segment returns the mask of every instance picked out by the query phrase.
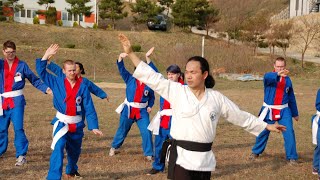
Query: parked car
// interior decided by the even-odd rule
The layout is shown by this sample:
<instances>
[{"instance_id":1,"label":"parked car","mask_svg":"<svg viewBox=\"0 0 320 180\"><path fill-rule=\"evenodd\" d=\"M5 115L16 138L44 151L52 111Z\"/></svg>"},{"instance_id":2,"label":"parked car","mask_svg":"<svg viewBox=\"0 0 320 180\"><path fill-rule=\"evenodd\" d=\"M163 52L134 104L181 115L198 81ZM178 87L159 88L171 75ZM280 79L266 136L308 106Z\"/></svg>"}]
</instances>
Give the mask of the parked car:
<instances>
[{"instance_id":1,"label":"parked car","mask_svg":"<svg viewBox=\"0 0 320 180\"><path fill-rule=\"evenodd\" d=\"M167 20L164 15L158 15L153 18L149 20L148 19L147 25L150 31L151 30L159 30L166 31L167 29Z\"/></svg>"}]
</instances>

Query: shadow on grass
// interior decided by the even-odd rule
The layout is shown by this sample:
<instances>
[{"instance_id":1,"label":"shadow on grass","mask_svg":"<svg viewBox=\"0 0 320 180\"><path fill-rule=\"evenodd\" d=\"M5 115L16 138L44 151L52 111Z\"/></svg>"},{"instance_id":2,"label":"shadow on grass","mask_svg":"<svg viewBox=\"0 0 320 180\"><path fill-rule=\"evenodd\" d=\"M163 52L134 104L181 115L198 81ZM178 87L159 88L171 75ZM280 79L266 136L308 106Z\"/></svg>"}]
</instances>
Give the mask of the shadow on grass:
<instances>
[{"instance_id":1,"label":"shadow on grass","mask_svg":"<svg viewBox=\"0 0 320 180\"><path fill-rule=\"evenodd\" d=\"M123 172L109 172L99 173L95 173L94 176L88 177L88 179L108 179L112 180L119 179L127 179L125 178L133 179L137 179L139 175L140 176L146 176L146 173L151 169L144 169L142 170L131 171Z\"/></svg>"}]
</instances>

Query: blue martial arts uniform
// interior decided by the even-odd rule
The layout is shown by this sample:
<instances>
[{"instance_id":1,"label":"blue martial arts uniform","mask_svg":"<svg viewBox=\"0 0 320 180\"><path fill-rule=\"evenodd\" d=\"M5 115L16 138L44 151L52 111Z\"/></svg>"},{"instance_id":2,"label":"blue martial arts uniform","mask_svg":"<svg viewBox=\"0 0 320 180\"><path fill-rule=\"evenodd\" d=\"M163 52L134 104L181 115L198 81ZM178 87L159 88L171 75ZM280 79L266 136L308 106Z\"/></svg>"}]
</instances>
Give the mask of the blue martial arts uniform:
<instances>
[{"instance_id":1,"label":"blue martial arts uniform","mask_svg":"<svg viewBox=\"0 0 320 180\"><path fill-rule=\"evenodd\" d=\"M66 148L67 154L68 163L66 167L66 174L73 174L78 170L77 163L81 150L82 139L84 134L83 129L85 126L84 120L84 116L86 117L89 130L98 129L98 121L96 112L91 98L90 93L86 85L81 82L80 87L76 93L76 97L74 108L77 106L80 106L80 108L77 107L76 114L82 116L82 121L75 124L76 128L75 132L68 132L58 140L51 155L50 160L50 168L48 174L47 179L61 179L62 173L64 153L64 148ZM40 77L52 90L54 96L53 101L54 108L59 112L67 115L67 105L66 101L67 95L67 90L65 84L66 78L62 77L58 77L51 74L46 71L47 61L41 61L41 59L36 59L36 68L38 73ZM56 134L66 124L59 122L54 134ZM58 120L56 117L52 120L51 124L54 124Z\"/></svg>"},{"instance_id":2,"label":"blue martial arts uniform","mask_svg":"<svg viewBox=\"0 0 320 180\"><path fill-rule=\"evenodd\" d=\"M84 84L87 85L88 88L91 93L100 98L103 99L107 97L107 94L100 88L91 81L86 78L82 77L83 81ZM48 66L47 64L47 68L56 75L61 77L65 77L65 75L62 70L60 66L59 66L53 62L51 62Z\"/></svg>"},{"instance_id":3,"label":"blue martial arts uniform","mask_svg":"<svg viewBox=\"0 0 320 180\"><path fill-rule=\"evenodd\" d=\"M280 82L281 77L275 72L270 72L265 74L263 82L264 82L264 102L268 105L274 105L276 101L281 101L281 105L288 104L288 107L284 108L280 111L279 118L275 119L270 119L269 116L270 110L264 120L269 124L274 124L276 120L277 120L280 125L286 126L286 131L282 132L284 139L284 143L286 154L286 160L292 160L290 159L297 160L298 158L296 147L296 143L294 131L293 126L292 117L298 117L298 111L296 101L292 84L291 80L288 76L286 77L282 77L283 81L281 87ZM261 154L265 149L270 132L266 129L258 135L257 139L256 137L256 142L252 149L253 154ZM260 114L264 107L263 106L260 112Z\"/></svg>"},{"instance_id":4,"label":"blue martial arts uniform","mask_svg":"<svg viewBox=\"0 0 320 180\"><path fill-rule=\"evenodd\" d=\"M1 102L3 107L3 116L0 116L0 156L6 152L8 144L8 128L10 124L10 119L12 122L14 127L14 131L15 135L14 143L16 150L16 157L23 156L27 154L28 148L28 141L24 131L23 125L24 117L24 110L26 103L24 95L19 95L21 96L12 97L13 101L13 106L11 107L4 103L6 98L3 97ZM5 60L0 59L0 92L1 94L5 92L5 88L8 84L9 78L13 81L12 86L12 91L22 90L25 85L25 79L27 78L34 87L45 93L48 87L33 73L25 62L20 60L17 57L12 65L11 70L14 71L14 65L16 68L13 77L8 77L8 74L5 74Z\"/></svg>"},{"instance_id":5,"label":"blue martial arts uniform","mask_svg":"<svg viewBox=\"0 0 320 180\"><path fill-rule=\"evenodd\" d=\"M155 136L155 146L154 161L152 164L153 169L160 171L164 171L165 164L160 162L161 158L161 154L163 142L168 139L171 138L170 134L171 118L172 118L170 115L170 119L168 123L168 128L165 128L160 126L159 129L159 134ZM164 106L164 103L165 99L161 97L160 98L160 111L162 111Z\"/></svg>"},{"instance_id":6,"label":"blue martial arts uniform","mask_svg":"<svg viewBox=\"0 0 320 180\"><path fill-rule=\"evenodd\" d=\"M141 118L137 119L136 117L132 118L128 117L128 109L125 105L120 115L120 119L119 126L115 135L111 146L116 149L120 148L124 141L133 123L136 122L139 128L142 139L142 147L144 152L144 156L153 156L153 151L152 134L147 128L149 124L149 113L146 111L149 106L151 109L154 104L155 97L154 95L154 91L149 88L148 86L144 86L142 98L138 101L134 101L139 103L148 103L147 107L138 109ZM118 69L123 79L126 84L126 97L129 102L133 102L138 88L137 85L137 81L126 69L123 61L117 62ZM152 62L150 62L149 65L151 67L156 71L158 71ZM130 107L130 112L132 112L134 108Z\"/></svg>"},{"instance_id":7,"label":"blue martial arts uniform","mask_svg":"<svg viewBox=\"0 0 320 180\"><path fill-rule=\"evenodd\" d=\"M320 123L318 120L318 125L316 133L316 142L317 142L316 146L314 150L313 164L313 168L317 170L318 170L318 175L320 175L320 146L319 148L320 142ZM317 93L317 95L315 105L317 111L320 112L320 88ZM312 120L314 120L316 115L315 114L312 118Z\"/></svg>"}]
</instances>

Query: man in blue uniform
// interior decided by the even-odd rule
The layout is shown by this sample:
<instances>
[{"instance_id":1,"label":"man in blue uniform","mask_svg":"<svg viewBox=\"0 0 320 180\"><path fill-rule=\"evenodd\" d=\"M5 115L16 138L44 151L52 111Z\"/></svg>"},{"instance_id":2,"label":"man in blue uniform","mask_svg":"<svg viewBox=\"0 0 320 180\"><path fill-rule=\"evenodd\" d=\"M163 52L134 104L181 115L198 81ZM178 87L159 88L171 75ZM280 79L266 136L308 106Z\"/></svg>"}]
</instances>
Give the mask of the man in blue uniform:
<instances>
[{"instance_id":1,"label":"man in blue uniform","mask_svg":"<svg viewBox=\"0 0 320 180\"><path fill-rule=\"evenodd\" d=\"M286 68L286 62L284 58L278 57L274 63L274 72L270 72L265 74L264 79L264 102L260 114L259 119L264 121L270 124L278 123L282 125L286 126L286 131L283 131L284 142L285 146L286 158L291 165L296 164L298 157L296 149L296 144L294 131L293 127L292 116L297 122L299 118L297 106L293 88L291 80L288 76L289 71ZM265 130L259 134L260 135L256 138L256 142L252 150L252 154L250 155L250 159L254 159L258 157L264 150L266 146L270 131Z\"/></svg>"},{"instance_id":2,"label":"man in blue uniform","mask_svg":"<svg viewBox=\"0 0 320 180\"><path fill-rule=\"evenodd\" d=\"M66 169L67 177L71 177L80 176L77 164L80 154L83 135L83 128L85 127L84 120L84 115L87 120L88 129L97 135L102 135L102 132L98 130L98 121L97 116L91 97L90 93L87 87L83 82L81 77L79 78L75 75L76 65L72 60L65 60L63 67L63 71L66 76L62 77L54 76L46 71L47 61L48 58L56 53L59 47L57 44L50 46L42 58L36 60L36 68L40 77L52 90L54 96L53 99L53 103L54 107L57 111L56 117L52 120L53 128L53 141L51 145L53 151L50 158L50 168L48 174L47 179L61 179L62 173L64 153L64 148L66 149L68 162Z\"/></svg>"},{"instance_id":3,"label":"man in blue uniform","mask_svg":"<svg viewBox=\"0 0 320 180\"><path fill-rule=\"evenodd\" d=\"M152 134L147 128L149 124L149 114L154 103L155 98L154 93L150 88L133 77L126 69L123 62L123 58L126 57L126 53L121 53L117 61L117 64L119 72L126 84L126 98L124 102L118 107L116 111L120 114L120 119L119 126L113 140L109 154L111 156L115 155L116 149L120 148L124 141L133 123L136 122L139 128L142 139L142 147L144 152L144 156L150 161L152 160L153 152ZM150 59L147 59L149 66L158 71ZM152 53L153 47L151 51Z\"/></svg>"},{"instance_id":4,"label":"man in blue uniform","mask_svg":"<svg viewBox=\"0 0 320 180\"><path fill-rule=\"evenodd\" d=\"M0 59L0 157L6 152L8 144L8 128L10 124L10 119L12 122L14 127L15 137L14 143L16 150L16 155L17 161L15 165L20 166L26 163L26 156L28 149L28 140L25 134L23 126L24 116L24 110L26 103L23 93L23 89L25 85L25 79L27 78L32 85L44 93L51 93L50 89L46 85L42 83L40 79L33 73L25 62L20 60L16 55L16 46L14 42L10 41L6 41L3 45L3 50L4 60Z\"/></svg>"}]
</instances>

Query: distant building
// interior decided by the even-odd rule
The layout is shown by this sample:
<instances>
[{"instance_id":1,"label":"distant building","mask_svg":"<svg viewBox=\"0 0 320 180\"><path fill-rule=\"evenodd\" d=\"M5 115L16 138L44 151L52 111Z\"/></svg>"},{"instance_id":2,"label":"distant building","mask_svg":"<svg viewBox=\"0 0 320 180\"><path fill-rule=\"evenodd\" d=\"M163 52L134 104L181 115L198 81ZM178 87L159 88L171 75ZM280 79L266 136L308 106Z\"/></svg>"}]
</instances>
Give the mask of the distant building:
<instances>
[{"instance_id":1,"label":"distant building","mask_svg":"<svg viewBox=\"0 0 320 180\"><path fill-rule=\"evenodd\" d=\"M319 10L320 0L290 0L289 9L289 17L291 18L296 16L300 16L309 14L313 12L319 12Z\"/></svg>"},{"instance_id":2,"label":"distant building","mask_svg":"<svg viewBox=\"0 0 320 180\"><path fill-rule=\"evenodd\" d=\"M90 17L86 17L83 15L71 15L66 9L72 8L71 7L71 5L64 0L55 0L55 3L49 4L49 6L54 7L56 8L57 12L57 20L62 20L63 24L63 26L73 26L73 23L76 22L80 19L80 25L83 27L93 27L94 23L98 23L98 19L97 0L89 0L91 1L86 4L88 6L92 6L91 11L92 13ZM13 12L12 8L4 10L8 13L4 14L7 16L12 16L14 17L14 21L18 22L23 23L33 24L33 17L38 16L40 21L40 24L45 24L45 16L42 15L37 15L36 12L40 10L45 11L45 7L44 5L40 6L37 2L39 2L36 0L18 0L19 4L23 4L25 9L18 12ZM4 3L7 0L3 0Z\"/></svg>"}]
</instances>

